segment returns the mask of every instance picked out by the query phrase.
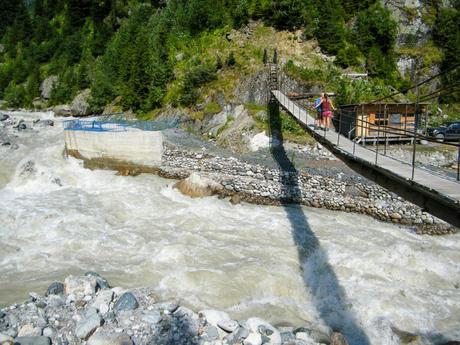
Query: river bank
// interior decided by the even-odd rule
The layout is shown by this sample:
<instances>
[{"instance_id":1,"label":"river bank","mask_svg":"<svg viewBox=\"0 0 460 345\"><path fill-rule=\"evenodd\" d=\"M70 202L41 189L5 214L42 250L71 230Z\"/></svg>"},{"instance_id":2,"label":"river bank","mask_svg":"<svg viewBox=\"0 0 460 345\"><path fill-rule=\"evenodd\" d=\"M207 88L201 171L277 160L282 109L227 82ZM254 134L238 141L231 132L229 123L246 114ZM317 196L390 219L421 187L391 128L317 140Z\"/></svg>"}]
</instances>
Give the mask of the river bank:
<instances>
[{"instance_id":1,"label":"river bank","mask_svg":"<svg viewBox=\"0 0 460 345\"><path fill-rule=\"evenodd\" d=\"M128 290L118 287L111 288L107 280L94 272L89 272L82 276L69 276L62 282L54 282L48 288L44 296L36 293L30 293L28 298L23 304L15 304L0 310L0 344L36 345L57 344L80 344L86 341L86 345L96 345L107 344L116 345L173 344L182 345L207 344L211 345L226 344L236 344L253 345L270 344L274 345L289 344L303 345L312 344L324 344L343 345L348 344L339 332L328 332L312 324L304 324L300 326L281 326L275 327L260 318L254 317L244 320L233 320L225 311L213 310L192 311L177 300L161 301L153 289L143 288Z\"/></svg>"}]
</instances>

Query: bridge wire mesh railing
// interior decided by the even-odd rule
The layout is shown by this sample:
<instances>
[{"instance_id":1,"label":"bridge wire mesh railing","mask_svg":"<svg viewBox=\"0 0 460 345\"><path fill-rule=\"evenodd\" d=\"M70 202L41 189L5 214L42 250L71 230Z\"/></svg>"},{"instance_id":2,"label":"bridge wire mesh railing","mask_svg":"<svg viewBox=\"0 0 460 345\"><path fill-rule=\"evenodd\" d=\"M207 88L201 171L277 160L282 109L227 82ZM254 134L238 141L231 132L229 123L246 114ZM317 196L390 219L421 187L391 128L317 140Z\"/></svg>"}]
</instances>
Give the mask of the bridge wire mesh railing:
<instances>
[{"instance_id":1,"label":"bridge wire mesh railing","mask_svg":"<svg viewBox=\"0 0 460 345\"><path fill-rule=\"evenodd\" d=\"M385 125L384 127L366 120L365 121L363 115L357 118L356 111L340 109L334 117L332 122L337 131L337 138L336 145L340 147L340 138L342 135L342 125L355 122L355 126L350 132L355 131L355 136L353 140L353 154L355 154L356 145L375 153L375 163L377 166L379 156L385 156L409 165L412 167L412 180L414 179L415 167L429 172L450 180L460 181L460 143L450 142L443 142L443 145L457 148L456 161L456 176L454 177L439 169L429 168L425 165L417 162L416 147L416 143L423 140L434 143L439 144L437 139L418 132L416 124L401 128ZM389 135L393 135L402 138L410 139L414 154L410 163L406 160L390 155L388 147L389 143ZM315 124L311 121L313 117L306 108L298 104L280 91L282 100L283 107L297 119L302 123L310 127ZM364 130L372 129L377 130L378 137L372 140L375 147L370 147L363 134ZM322 135L325 139L327 135L327 130L325 126L322 131ZM385 143L383 153L379 150L381 142ZM361 135L356 135L356 128L361 128ZM317 129L315 133L321 133ZM408 128L414 128L410 131Z\"/></svg>"},{"instance_id":2,"label":"bridge wire mesh railing","mask_svg":"<svg viewBox=\"0 0 460 345\"><path fill-rule=\"evenodd\" d=\"M158 131L176 127L180 124L178 118L171 119L147 121L137 120L116 119L106 118L99 118L95 120L81 120L79 119L67 120L63 122L64 130L82 131L105 132L125 132L131 130L154 131Z\"/></svg>"}]
</instances>

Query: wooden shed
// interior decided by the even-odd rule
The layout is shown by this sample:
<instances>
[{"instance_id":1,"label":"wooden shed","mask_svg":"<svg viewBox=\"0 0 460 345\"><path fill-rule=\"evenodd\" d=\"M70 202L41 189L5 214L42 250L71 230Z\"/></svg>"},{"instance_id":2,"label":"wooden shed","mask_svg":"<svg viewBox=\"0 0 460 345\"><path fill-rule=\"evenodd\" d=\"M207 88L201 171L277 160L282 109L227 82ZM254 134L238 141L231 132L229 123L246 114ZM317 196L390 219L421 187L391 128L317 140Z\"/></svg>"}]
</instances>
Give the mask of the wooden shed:
<instances>
[{"instance_id":1,"label":"wooden shed","mask_svg":"<svg viewBox=\"0 0 460 345\"><path fill-rule=\"evenodd\" d=\"M425 128L427 123L427 103L418 104L418 108L415 103L374 103L370 104L356 104L340 106L335 113L334 126L344 135L350 138L358 138L363 141L398 141L413 140L414 129L421 130ZM341 123L339 126L339 119Z\"/></svg>"}]
</instances>

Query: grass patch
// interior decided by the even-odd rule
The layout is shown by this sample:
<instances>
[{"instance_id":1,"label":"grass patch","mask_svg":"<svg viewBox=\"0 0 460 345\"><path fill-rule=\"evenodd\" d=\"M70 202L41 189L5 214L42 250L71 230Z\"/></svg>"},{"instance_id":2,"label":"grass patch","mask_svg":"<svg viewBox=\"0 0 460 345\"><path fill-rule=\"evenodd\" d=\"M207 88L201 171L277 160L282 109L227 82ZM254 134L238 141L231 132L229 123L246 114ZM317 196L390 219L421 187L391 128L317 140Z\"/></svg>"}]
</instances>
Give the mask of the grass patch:
<instances>
[{"instance_id":1,"label":"grass patch","mask_svg":"<svg viewBox=\"0 0 460 345\"><path fill-rule=\"evenodd\" d=\"M222 111L222 107L216 102L211 102L207 104L206 105L204 109L204 113L209 114L216 114L221 112Z\"/></svg>"}]
</instances>

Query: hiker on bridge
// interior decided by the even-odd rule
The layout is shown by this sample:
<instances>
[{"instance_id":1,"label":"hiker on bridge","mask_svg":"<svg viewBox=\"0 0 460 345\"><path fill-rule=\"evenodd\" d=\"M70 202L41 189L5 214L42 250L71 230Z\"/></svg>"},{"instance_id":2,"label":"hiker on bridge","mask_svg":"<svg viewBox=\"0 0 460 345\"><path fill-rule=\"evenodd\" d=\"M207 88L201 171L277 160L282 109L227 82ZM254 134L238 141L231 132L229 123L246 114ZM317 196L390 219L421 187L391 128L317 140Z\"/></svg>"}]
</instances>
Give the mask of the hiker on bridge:
<instances>
[{"instance_id":1,"label":"hiker on bridge","mask_svg":"<svg viewBox=\"0 0 460 345\"><path fill-rule=\"evenodd\" d=\"M314 105L317 112L316 118L315 121L315 129L321 128L322 124L323 126L322 108L322 104L324 97L324 93L322 93L319 95L321 96L316 99L315 100L315 105Z\"/></svg>"},{"instance_id":2,"label":"hiker on bridge","mask_svg":"<svg viewBox=\"0 0 460 345\"><path fill-rule=\"evenodd\" d=\"M336 110L336 109L333 104L331 99L328 96L326 92L321 103L323 123L327 131L328 129L329 131L330 127L331 120L332 114L332 110Z\"/></svg>"}]
</instances>

